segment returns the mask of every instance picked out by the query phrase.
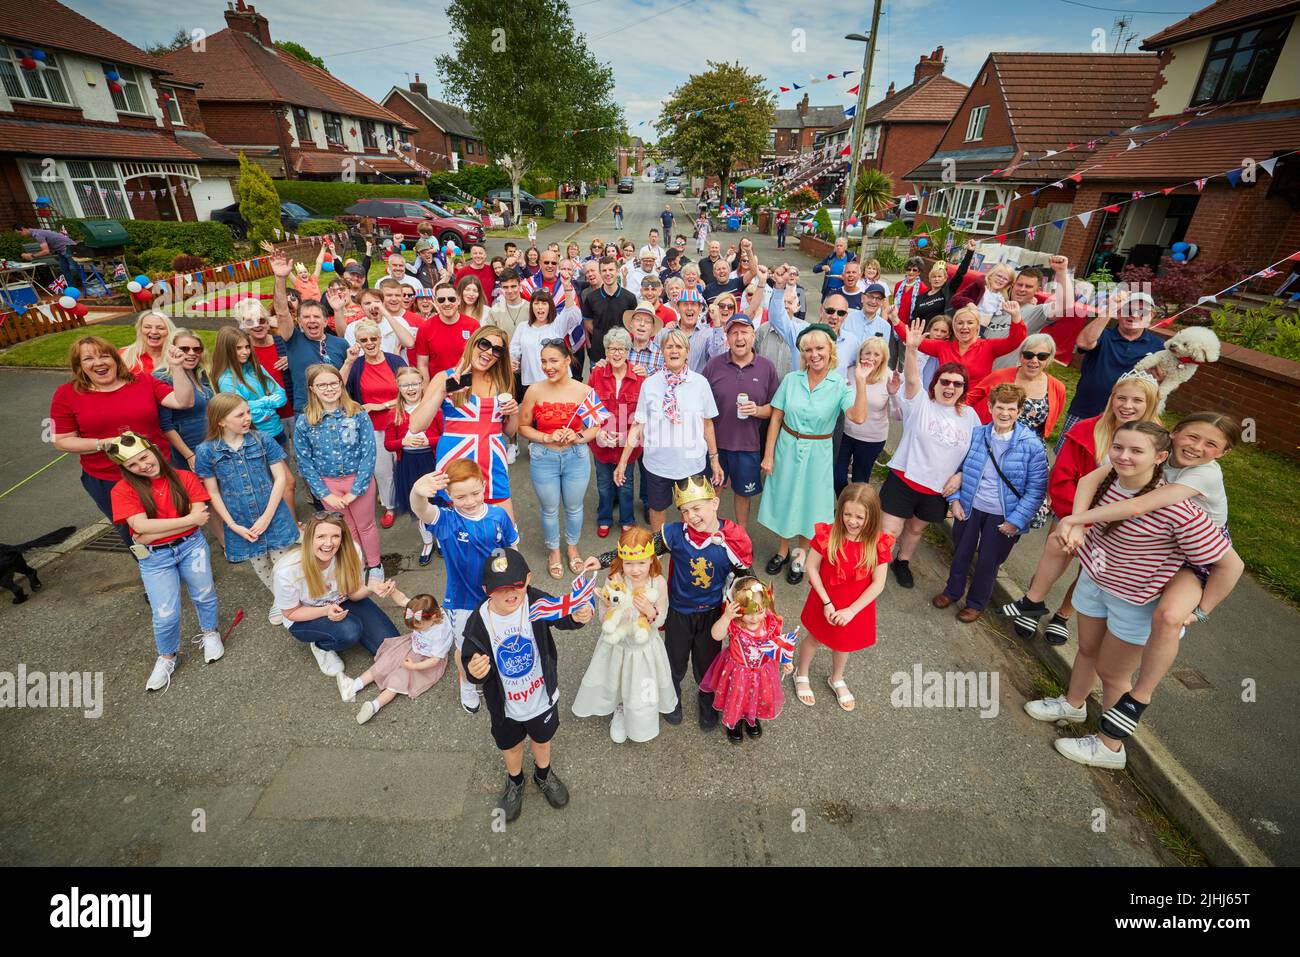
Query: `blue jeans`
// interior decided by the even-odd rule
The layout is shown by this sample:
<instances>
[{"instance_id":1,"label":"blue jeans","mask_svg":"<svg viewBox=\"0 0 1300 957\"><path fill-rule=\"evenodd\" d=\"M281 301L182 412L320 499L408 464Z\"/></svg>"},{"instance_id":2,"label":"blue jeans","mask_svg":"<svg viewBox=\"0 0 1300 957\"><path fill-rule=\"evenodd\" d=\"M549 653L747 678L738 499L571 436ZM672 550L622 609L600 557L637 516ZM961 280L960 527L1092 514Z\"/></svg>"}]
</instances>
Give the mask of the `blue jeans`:
<instances>
[{"instance_id":1,"label":"blue jeans","mask_svg":"<svg viewBox=\"0 0 1300 957\"><path fill-rule=\"evenodd\" d=\"M338 604L349 612L346 617L336 622L324 617L305 622L294 622L288 630L298 640L314 644L322 650L339 652L360 643L373 657L385 639L397 636L399 632L388 617L371 598L365 598L360 601L344 600Z\"/></svg>"},{"instance_id":2,"label":"blue jeans","mask_svg":"<svg viewBox=\"0 0 1300 957\"><path fill-rule=\"evenodd\" d=\"M529 449L531 478L541 505L541 520L544 543L548 549L560 548L559 508L563 505L565 513L565 536L568 543L576 545L581 535L585 494L590 480L591 456L587 446L579 445L561 449L552 449L540 443L529 443Z\"/></svg>"},{"instance_id":3,"label":"blue jeans","mask_svg":"<svg viewBox=\"0 0 1300 957\"><path fill-rule=\"evenodd\" d=\"M594 466L596 471L598 495L597 517L598 525L609 526L613 525L615 497L617 497L620 525L635 525L634 502L635 465L627 470L624 483L621 487L614 484L613 475L618 463L606 463L595 461Z\"/></svg>"},{"instance_id":4,"label":"blue jeans","mask_svg":"<svg viewBox=\"0 0 1300 957\"><path fill-rule=\"evenodd\" d=\"M140 572L150 604L155 642L159 655L173 655L179 651L182 615L181 602L181 586L182 580L197 611L200 629L205 632L218 630L217 596L212 576L210 549L201 530L195 530L184 538L154 548L149 556L139 561Z\"/></svg>"},{"instance_id":5,"label":"blue jeans","mask_svg":"<svg viewBox=\"0 0 1300 957\"><path fill-rule=\"evenodd\" d=\"M872 442L856 439L847 434L843 434L835 458L833 472L833 482L837 499L839 494L849 482L869 482L874 464L885 445L884 441Z\"/></svg>"},{"instance_id":6,"label":"blue jeans","mask_svg":"<svg viewBox=\"0 0 1300 957\"><path fill-rule=\"evenodd\" d=\"M84 291L86 278L84 272L80 266L74 259L67 249L56 254L62 274L69 285Z\"/></svg>"},{"instance_id":7,"label":"blue jeans","mask_svg":"<svg viewBox=\"0 0 1300 957\"><path fill-rule=\"evenodd\" d=\"M614 213L614 224L616 229L623 229L623 219L622 214L618 213Z\"/></svg>"}]
</instances>

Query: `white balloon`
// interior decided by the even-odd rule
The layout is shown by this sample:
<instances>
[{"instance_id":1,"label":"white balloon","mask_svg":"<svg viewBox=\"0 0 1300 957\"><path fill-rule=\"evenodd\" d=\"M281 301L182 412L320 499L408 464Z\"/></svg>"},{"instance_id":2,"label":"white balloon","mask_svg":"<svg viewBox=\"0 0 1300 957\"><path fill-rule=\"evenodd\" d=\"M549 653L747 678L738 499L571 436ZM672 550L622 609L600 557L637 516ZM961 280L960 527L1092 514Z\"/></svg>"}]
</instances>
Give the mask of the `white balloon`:
<instances>
[{"instance_id":1,"label":"white balloon","mask_svg":"<svg viewBox=\"0 0 1300 957\"><path fill-rule=\"evenodd\" d=\"M77 305L77 301L70 296L65 295L60 297L58 301L60 306L66 310L71 310Z\"/></svg>"},{"instance_id":2,"label":"white balloon","mask_svg":"<svg viewBox=\"0 0 1300 957\"><path fill-rule=\"evenodd\" d=\"M126 285L130 293L137 294L143 290L141 284L133 280Z\"/></svg>"}]
</instances>

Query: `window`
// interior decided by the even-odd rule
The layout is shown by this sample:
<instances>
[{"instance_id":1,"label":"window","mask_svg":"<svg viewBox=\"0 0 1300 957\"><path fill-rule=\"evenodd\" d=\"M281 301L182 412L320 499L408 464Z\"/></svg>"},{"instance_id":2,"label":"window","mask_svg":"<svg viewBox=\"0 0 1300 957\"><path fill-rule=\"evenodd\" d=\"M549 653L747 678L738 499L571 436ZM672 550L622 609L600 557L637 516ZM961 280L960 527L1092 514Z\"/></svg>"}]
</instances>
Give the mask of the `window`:
<instances>
[{"instance_id":1,"label":"window","mask_svg":"<svg viewBox=\"0 0 1300 957\"><path fill-rule=\"evenodd\" d=\"M185 125L182 114L180 109L179 100L176 90L172 88L164 87L162 88L165 98L164 103L169 117L174 125L181 126Z\"/></svg>"},{"instance_id":2,"label":"window","mask_svg":"<svg viewBox=\"0 0 1300 957\"><path fill-rule=\"evenodd\" d=\"M860 158L874 158L878 150L881 129L880 125L876 124L863 129L863 137L862 148L860 152Z\"/></svg>"},{"instance_id":3,"label":"window","mask_svg":"<svg viewBox=\"0 0 1300 957\"><path fill-rule=\"evenodd\" d=\"M71 105L72 101L67 90L56 55L47 51L45 62L34 70L25 70L20 64L23 55L11 47L0 44L0 81L7 96L13 99L34 100Z\"/></svg>"},{"instance_id":4,"label":"window","mask_svg":"<svg viewBox=\"0 0 1300 957\"><path fill-rule=\"evenodd\" d=\"M973 109L970 115L965 140L968 141L976 141L982 139L982 137L988 113L988 106L981 106Z\"/></svg>"},{"instance_id":5,"label":"window","mask_svg":"<svg viewBox=\"0 0 1300 957\"><path fill-rule=\"evenodd\" d=\"M55 163L53 169L54 179L45 179L47 169L41 163L29 162L23 164L23 170L32 198L46 197L59 215L69 217L88 217L133 218L128 195L116 164L108 162L69 161Z\"/></svg>"},{"instance_id":6,"label":"window","mask_svg":"<svg viewBox=\"0 0 1300 957\"><path fill-rule=\"evenodd\" d=\"M361 125L362 139L364 148L373 150L378 148L375 123L369 120L363 120Z\"/></svg>"},{"instance_id":7,"label":"window","mask_svg":"<svg viewBox=\"0 0 1300 957\"><path fill-rule=\"evenodd\" d=\"M942 195L948 198L945 202L948 218L955 224L964 229L979 232L991 232L996 228L1005 211L992 208L1004 202L1002 192L996 188L989 187L971 186L948 190ZM936 212L933 205L929 212Z\"/></svg>"},{"instance_id":8,"label":"window","mask_svg":"<svg viewBox=\"0 0 1300 957\"><path fill-rule=\"evenodd\" d=\"M1232 34L1216 37L1212 42L1192 99L1192 105L1260 98L1263 94L1276 64L1289 29L1289 20L1279 20L1261 27L1250 27Z\"/></svg>"},{"instance_id":9,"label":"window","mask_svg":"<svg viewBox=\"0 0 1300 957\"><path fill-rule=\"evenodd\" d=\"M113 104L117 112L124 113L147 115L141 83L134 68L105 63L102 65L106 80L110 83L115 83L118 89L109 88ZM118 77L117 81L108 80L109 73L116 73Z\"/></svg>"},{"instance_id":10,"label":"window","mask_svg":"<svg viewBox=\"0 0 1300 957\"><path fill-rule=\"evenodd\" d=\"M767 141L765 149L769 152L774 151L776 146L776 131L769 129L767 137Z\"/></svg>"},{"instance_id":11,"label":"window","mask_svg":"<svg viewBox=\"0 0 1300 957\"><path fill-rule=\"evenodd\" d=\"M470 140L466 140L466 151L467 155L474 155L475 151L474 143Z\"/></svg>"},{"instance_id":12,"label":"window","mask_svg":"<svg viewBox=\"0 0 1300 957\"><path fill-rule=\"evenodd\" d=\"M384 148L390 150L396 148L396 141L394 127L390 124L384 124L383 128L385 137Z\"/></svg>"},{"instance_id":13,"label":"window","mask_svg":"<svg viewBox=\"0 0 1300 957\"><path fill-rule=\"evenodd\" d=\"M339 115L330 113L323 114L324 126L327 142L333 144L342 145L344 141L343 136L342 123L342 119Z\"/></svg>"},{"instance_id":14,"label":"window","mask_svg":"<svg viewBox=\"0 0 1300 957\"><path fill-rule=\"evenodd\" d=\"M314 140L307 110L302 107L295 107L293 111L296 133L300 144L309 144Z\"/></svg>"}]
</instances>

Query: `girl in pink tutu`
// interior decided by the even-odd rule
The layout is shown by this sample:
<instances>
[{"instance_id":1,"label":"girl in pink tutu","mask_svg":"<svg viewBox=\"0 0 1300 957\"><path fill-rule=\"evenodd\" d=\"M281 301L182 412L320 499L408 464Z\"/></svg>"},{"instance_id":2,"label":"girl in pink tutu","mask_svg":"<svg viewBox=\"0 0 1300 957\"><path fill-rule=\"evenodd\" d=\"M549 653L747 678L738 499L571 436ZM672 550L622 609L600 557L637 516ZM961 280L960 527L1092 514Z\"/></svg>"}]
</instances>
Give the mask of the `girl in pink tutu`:
<instances>
[{"instance_id":1,"label":"girl in pink tutu","mask_svg":"<svg viewBox=\"0 0 1300 957\"><path fill-rule=\"evenodd\" d=\"M411 631L385 640L378 649L371 668L354 680L341 673L336 678L343 702L353 702L360 691L372 682L382 690L376 698L363 704L357 715L357 723L365 723L400 693L414 699L438 682L446 669L447 658L454 641L450 625L436 599L430 594L419 594L409 599L394 588L389 595L397 604L405 606L404 615L405 624Z\"/></svg>"},{"instance_id":2,"label":"girl in pink tutu","mask_svg":"<svg viewBox=\"0 0 1300 957\"><path fill-rule=\"evenodd\" d=\"M714 693L713 703L727 729L728 741L740 744L746 732L755 739L763 734L760 721L775 718L780 712L784 701L776 656L770 653L775 647L774 641L782 635L782 620L775 612L773 597L769 588L754 577L742 577L734 583L729 600L710 632L715 641L728 641L725 651L717 656L700 682L700 691ZM783 673L789 674L793 666L786 662Z\"/></svg>"}]
</instances>

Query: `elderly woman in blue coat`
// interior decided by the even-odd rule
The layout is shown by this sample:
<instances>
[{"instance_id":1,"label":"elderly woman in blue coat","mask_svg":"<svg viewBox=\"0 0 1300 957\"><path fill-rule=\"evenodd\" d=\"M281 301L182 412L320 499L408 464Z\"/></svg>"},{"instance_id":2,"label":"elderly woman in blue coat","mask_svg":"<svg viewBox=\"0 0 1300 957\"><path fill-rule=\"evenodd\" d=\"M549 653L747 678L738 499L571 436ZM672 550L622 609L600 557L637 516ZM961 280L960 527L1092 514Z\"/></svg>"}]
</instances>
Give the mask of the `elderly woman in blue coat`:
<instances>
[{"instance_id":1,"label":"elderly woman in blue coat","mask_svg":"<svg viewBox=\"0 0 1300 957\"><path fill-rule=\"evenodd\" d=\"M990 599L998 569L1006 559L1019 537L1026 532L1046 493L1049 471L1042 442L1035 431L1016 421L1026 402L1026 391L1011 382L993 386L987 398L992 421L974 430L968 452L961 469L961 486L949 497L949 513L954 519L954 553L948 582L944 590L932 599L932 605L943 610L966 594L966 601L956 617L966 624L978 618ZM974 570L968 589L966 583L973 562Z\"/></svg>"}]
</instances>

